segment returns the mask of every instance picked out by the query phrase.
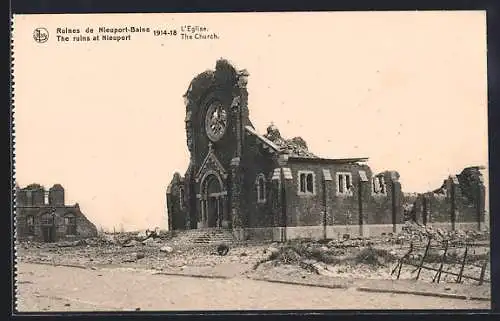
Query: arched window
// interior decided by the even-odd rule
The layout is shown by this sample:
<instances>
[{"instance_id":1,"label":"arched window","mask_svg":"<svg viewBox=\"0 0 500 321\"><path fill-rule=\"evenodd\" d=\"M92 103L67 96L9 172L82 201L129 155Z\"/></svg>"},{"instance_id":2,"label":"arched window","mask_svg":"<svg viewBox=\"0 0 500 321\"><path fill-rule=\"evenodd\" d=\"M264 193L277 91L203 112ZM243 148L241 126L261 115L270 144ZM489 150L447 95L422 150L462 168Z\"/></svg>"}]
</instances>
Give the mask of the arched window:
<instances>
[{"instance_id":1,"label":"arched window","mask_svg":"<svg viewBox=\"0 0 500 321\"><path fill-rule=\"evenodd\" d=\"M352 173L346 172L339 172L336 174L337 178L337 192L336 192L338 196L344 195L347 196L352 196L353 194L353 190Z\"/></svg>"},{"instance_id":2,"label":"arched window","mask_svg":"<svg viewBox=\"0 0 500 321\"><path fill-rule=\"evenodd\" d=\"M380 176L374 176L372 179L372 188L373 194L378 195L385 195L387 194L387 190L385 180L383 175L378 175Z\"/></svg>"},{"instance_id":3,"label":"arched window","mask_svg":"<svg viewBox=\"0 0 500 321\"><path fill-rule=\"evenodd\" d=\"M266 180L264 175L262 174L258 174L256 179L257 197L257 202L260 203L265 203L266 201Z\"/></svg>"},{"instance_id":4,"label":"arched window","mask_svg":"<svg viewBox=\"0 0 500 321\"><path fill-rule=\"evenodd\" d=\"M386 188L384 176L380 176L379 178L380 192L382 194L386 194Z\"/></svg>"},{"instance_id":5,"label":"arched window","mask_svg":"<svg viewBox=\"0 0 500 321\"><path fill-rule=\"evenodd\" d=\"M33 235L35 234L34 217L35 216L30 215L26 217L26 221L27 233L29 235Z\"/></svg>"},{"instance_id":6,"label":"arched window","mask_svg":"<svg viewBox=\"0 0 500 321\"><path fill-rule=\"evenodd\" d=\"M313 171L309 171L300 170L298 173L299 180L298 183L299 184L298 189L298 195L307 195L311 196L316 194L315 186L315 174Z\"/></svg>"},{"instance_id":7,"label":"arched window","mask_svg":"<svg viewBox=\"0 0 500 321\"><path fill-rule=\"evenodd\" d=\"M66 234L69 235L77 235L77 229L76 218L73 214L69 214L64 217L64 221L66 229Z\"/></svg>"}]
</instances>

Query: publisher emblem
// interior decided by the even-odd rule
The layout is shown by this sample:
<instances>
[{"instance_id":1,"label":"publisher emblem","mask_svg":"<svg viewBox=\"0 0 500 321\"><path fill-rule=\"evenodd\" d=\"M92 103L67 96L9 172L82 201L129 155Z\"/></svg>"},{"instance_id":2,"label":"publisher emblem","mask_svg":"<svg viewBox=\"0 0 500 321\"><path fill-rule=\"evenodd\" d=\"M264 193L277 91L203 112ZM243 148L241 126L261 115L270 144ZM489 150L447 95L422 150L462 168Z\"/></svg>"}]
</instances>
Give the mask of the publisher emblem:
<instances>
[{"instance_id":1,"label":"publisher emblem","mask_svg":"<svg viewBox=\"0 0 500 321\"><path fill-rule=\"evenodd\" d=\"M49 36L48 30L46 28L40 27L41 28L36 28L33 33L33 37L36 42L40 43L44 43L48 40Z\"/></svg>"}]
</instances>

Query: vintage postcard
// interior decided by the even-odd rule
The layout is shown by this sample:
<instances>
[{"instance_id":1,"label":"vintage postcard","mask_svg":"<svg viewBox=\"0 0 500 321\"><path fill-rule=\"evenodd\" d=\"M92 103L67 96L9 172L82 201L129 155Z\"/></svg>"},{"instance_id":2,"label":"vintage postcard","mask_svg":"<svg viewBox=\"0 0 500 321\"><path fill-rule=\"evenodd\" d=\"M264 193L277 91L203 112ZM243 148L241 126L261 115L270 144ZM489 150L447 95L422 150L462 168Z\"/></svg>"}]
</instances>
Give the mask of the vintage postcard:
<instances>
[{"instance_id":1,"label":"vintage postcard","mask_svg":"<svg viewBox=\"0 0 500 321\"><path fill-rule=\"evenodd\" d=\"M17 312L270 310L405 309L489 309L491 298L488 165L486 12L482 11L366 12L13 15L15 163L15 307Z\"/></svg>"}]
</instances>

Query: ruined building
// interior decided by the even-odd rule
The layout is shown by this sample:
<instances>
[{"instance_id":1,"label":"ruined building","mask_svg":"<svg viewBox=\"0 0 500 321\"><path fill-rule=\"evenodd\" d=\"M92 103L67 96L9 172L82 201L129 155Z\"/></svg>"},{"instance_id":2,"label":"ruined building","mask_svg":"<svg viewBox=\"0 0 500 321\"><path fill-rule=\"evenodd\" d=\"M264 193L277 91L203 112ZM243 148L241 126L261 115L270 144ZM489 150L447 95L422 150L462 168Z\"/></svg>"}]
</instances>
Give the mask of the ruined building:
<instances>
[{"instance_id":1,"label":"ruined building","mask_svg":"<svg viewBox=\"0 0 500 321\"><path fill-rule=\"evenodd\" d=\"M48 242L53 242L66 239L73 240L81 238L91 237L97 235L97 229L94 224L89 221L81 211L77 202L75 205L65 205L65 193L64 189L61 185L56 184L47 191L44 187L38 184L31 184L24 188L20 188L16 185L16 221L17 239L22 240L27 239Z\"/></svg>"},{"instance_id":2,"label":"ruined building","mask_svg":"<svg viewBox=\"0 0 500 321\"><path fill-rule=\"evenodd\" d=\"M433 226L450 230L461 229L461 230L480 229L484 228L485 218L485 188L483 176L480 171L485 168L475 166L465 168L460 174L450 176L445 180L440 188L426 193L419 194L411 201L411 207L408 212L409 219L424 225L430 224Z\"/></svg>"},{"instance_id":3,"label":"ruined building","mask_svg":"<svg viewBox=\"0 0 500 321\"><path fill-rule=\"evenodd\" d=\"M186 109L185 126L190 159L188 168L184 176L176 172L166 191L169 229L221 228L231 230L237 239L271 239L279 241L296 238L334 238L344 234L369 236L398 231L404 221L403 198L398 172L388 171L375 175L366 163L367 158L332 159L318 157L308 150L306 142L300 137L285 139L274 125L269 126L266 133L262 135L257 132L249 117L247 82L248 73L244 70L237 70L225 60L218 60L214 71L208 70L195 77L184 96Z\"/></svg>"}]
</instances>

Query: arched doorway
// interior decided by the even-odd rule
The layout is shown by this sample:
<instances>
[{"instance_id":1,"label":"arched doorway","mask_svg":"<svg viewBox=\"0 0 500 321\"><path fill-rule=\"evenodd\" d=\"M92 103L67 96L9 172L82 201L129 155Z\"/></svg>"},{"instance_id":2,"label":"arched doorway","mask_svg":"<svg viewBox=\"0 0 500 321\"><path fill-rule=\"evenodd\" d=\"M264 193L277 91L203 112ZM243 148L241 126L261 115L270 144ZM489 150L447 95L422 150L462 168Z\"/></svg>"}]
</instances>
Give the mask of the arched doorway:
<instances>
[{"instance_id":1,"label":"arched doorway","mask_svg":"<svg viewBox=\"0 0 500 321\"><path fill-rule=\"evenodd\" d=\"M227 222L226 214L227 208L226 201L227 203L227 194L224 189L222 180L218 174L213 172L205 176L200 185L201 189L200 212L199 227L216 228L225 227L223 222Z\"/></svg>"},{"instance_id":2,"label":"arched doorway","mask_svg":"<svg viewBox=\"0 0 500 321\"><path fill-rule=\"evenodd\" d=\"M42 238L44 242L55 242L56 240L56 232L55 219L55 215L56 214L48 212L50 213L45 213L40 216L40 225L42 234Z\"/></svg>"}]
</instances>

